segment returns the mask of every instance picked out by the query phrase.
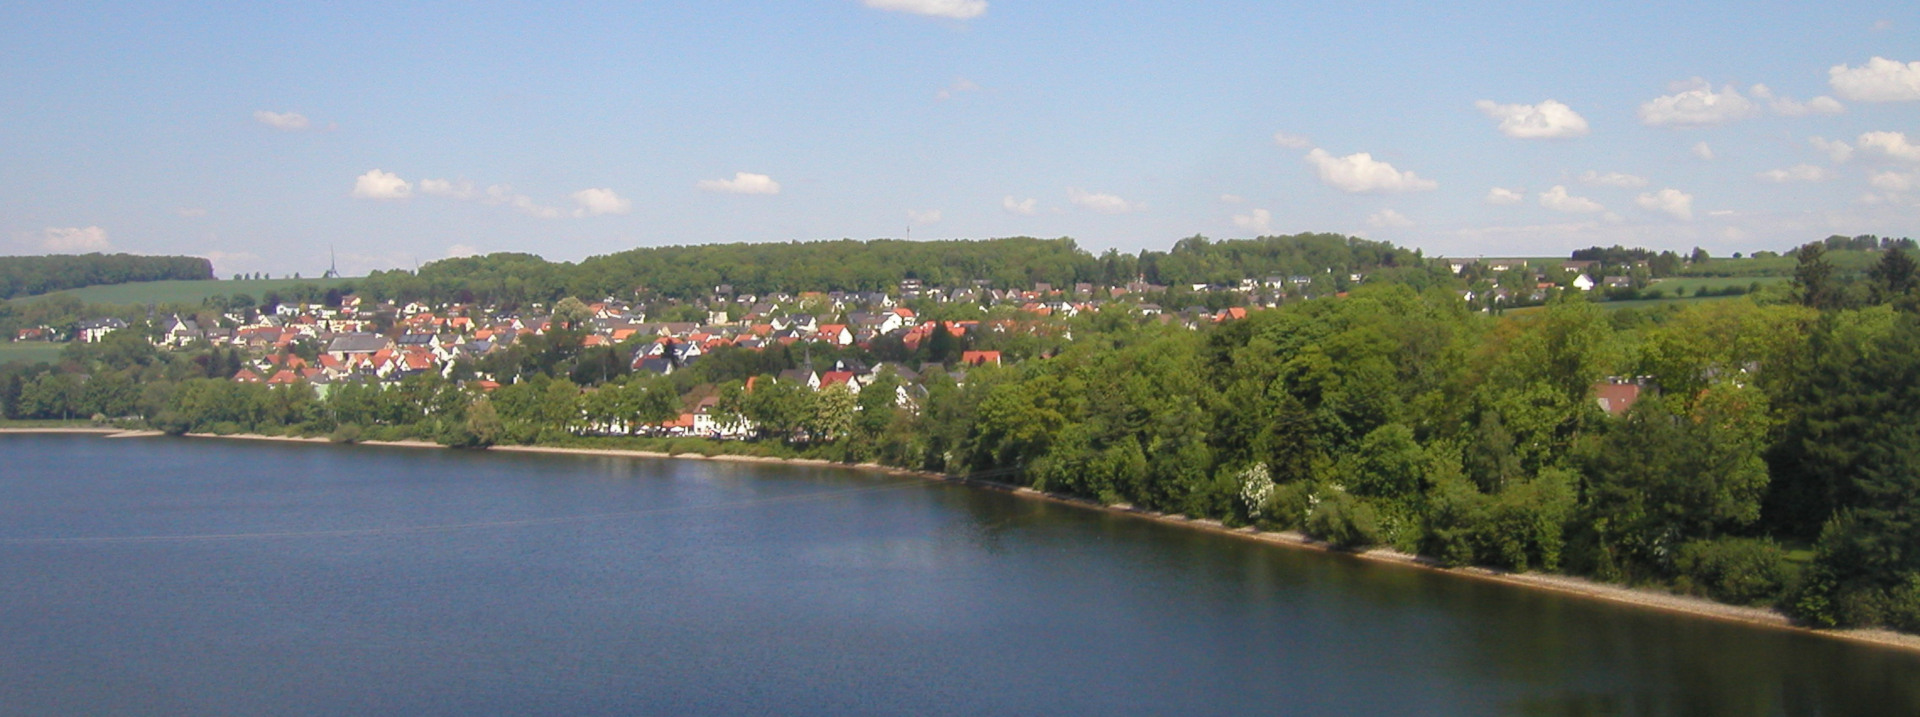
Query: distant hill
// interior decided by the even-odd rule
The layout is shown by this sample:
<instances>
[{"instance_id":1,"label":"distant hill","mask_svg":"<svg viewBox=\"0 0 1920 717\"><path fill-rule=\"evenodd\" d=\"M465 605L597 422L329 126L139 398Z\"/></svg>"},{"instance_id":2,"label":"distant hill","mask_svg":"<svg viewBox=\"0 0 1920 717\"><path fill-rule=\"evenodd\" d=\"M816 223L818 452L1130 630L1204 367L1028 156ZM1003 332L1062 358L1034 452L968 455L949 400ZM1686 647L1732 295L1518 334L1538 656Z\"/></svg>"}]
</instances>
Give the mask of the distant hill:
<instances>
[{"instance_id":1,"label":"distant hill","mask_svg":"<svg viewBox=\"0 0 1920 717\"><path fill-rule=\"evenodd\" d=\"M904 241L888 239L749 244L745 243L639 248L575 262L549 262L533 254L508 253L440 260L414 271L375 272L357 286L377 297L518 303L553 300L563 296L631 296L637 293L680 298L703 297L722 284L744 293L850 290L886 291L911 278L932 286L959 286L978 281L1000 288L1029 288L1039 282L1065 288L1082 281L1106 287L1141 280L1156 284L1231 283L1247 278L1412 269L1404 281L1426 281L1421 254L1391 244L1332 234L1303 234L1216 242L1197 236L1181 240L1167 251L1089 253L1069 238L1049 239L1018 237L981 240Z\"/></svg>"},{"instance_id":2,"label":"distant hill","mask_svg":"<svg viewBox=\"0 0 1920 717\"><path fill-rule=\"evenodd\" d=\"M11 298L90 286L173 280L210 280L214 277L210 261L202 257L91 253L82 255L20 256L0 257L0 298Z\"/></svg>"},{"instance_id":3,"label":"distant hill","mask_svg":"<svg viewBox=\"0 0 1920 717\"><path fill-rule=\"evenodd\" d=\"M198 305L208 298L217 295L232 296L245 294L257 300L264 300L270 292L289 298L304 298L308 288L350 290L357 278L326 278L322 279L293 279L156 281L88 286L56 292L74 297L87 304L125 305L168 304Z\"/></svg>"}]
</instances>

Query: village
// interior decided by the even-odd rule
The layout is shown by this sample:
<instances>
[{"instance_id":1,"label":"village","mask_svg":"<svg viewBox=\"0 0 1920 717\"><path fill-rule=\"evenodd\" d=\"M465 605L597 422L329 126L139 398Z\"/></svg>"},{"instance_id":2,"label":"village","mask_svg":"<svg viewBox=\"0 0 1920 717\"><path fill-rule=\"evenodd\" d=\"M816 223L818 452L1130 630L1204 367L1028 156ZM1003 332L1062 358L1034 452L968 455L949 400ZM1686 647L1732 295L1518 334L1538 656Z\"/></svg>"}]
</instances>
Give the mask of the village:
<instances>
[{"instance_id":1,"label":"village","mask_svg":"<svg viewBox=\"0 0 1920 717\"><path fill-rule=\"evenodd\" d=\"M772 346L819 347L842 358L802 364L771 375L774 381L797 383L814 392L840 385L856 394L888 371L900 380L898 404L912 407L932 371L961 381L969 367L1010 363L1036 351L1004 351L1009 336L1046 336L1061 342L1073 339L1069 318L1112 312L1190 328L1242 318L1249 312L1325 295L1343 295L1367 277L1326 273L1247 279L1236 284L1169 287L1138 281L1119 286L1037 284L1025 289L997 289L982 281L959 287L924 286L918 279L904 279L894 292L816 292L749 294L721 284L701 299L630 302L608 297L590 303L571 298L507 310L474 304L379 300L348 293L321 303L291 302L154 316L148 341L164 350L231 349L243 358L230 380L274 386L309 385L321 399L343 382L389 386L429 372L485 393L499 388L504 378L478 369L486 358L562 328L577 335L577 349L610 351L632 374L665 376L697 364L705 355L722 350L757 352ZM1455 290L1464 302L1481 309L1542 303L1554 293L1628 286L1645 278L1608 275L1595 281L1596 262L1507 259L1438 260L1473 288ZM715 393L707 387L689 393L678 419L642 426L603 426L604 431L733 438L752 436L752 424L715 418ZM119 317L81 321L69 332L73 341L92 343L130 325ZM1639 389L1630 381L1604 387L1602 405L1614 414L1624 410ZM958 350L933 362L920 349L937 336ZM47 340L61 333L49 326L20 331L14 340ZM1172 312L1154 302L1172 299L1195 303ZM928 319L915 306L930 313L972 318Z\"/></svg>"}]
</instances>

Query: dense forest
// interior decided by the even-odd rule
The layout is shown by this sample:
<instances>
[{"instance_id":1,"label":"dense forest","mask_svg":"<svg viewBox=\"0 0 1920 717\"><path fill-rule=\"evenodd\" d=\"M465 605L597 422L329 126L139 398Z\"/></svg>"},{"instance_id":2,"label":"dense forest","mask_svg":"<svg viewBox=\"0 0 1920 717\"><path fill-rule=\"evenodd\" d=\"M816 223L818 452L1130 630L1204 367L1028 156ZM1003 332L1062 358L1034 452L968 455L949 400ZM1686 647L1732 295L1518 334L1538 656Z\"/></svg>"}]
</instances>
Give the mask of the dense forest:
<instances>
[{"instance_id":1,"label":"dense forest","mask_svg":"<svg viewBox=\"0 0 1920 717\"><path fill-rule=\"evenodd\" d=\"M904 279L918 279L928 286L961 287L980 280L995 288L1030 288L1038 282L1066 288L1080 281L1108 287L1140 281L1156 284L1232 283L1248 277L1383 271L1405 275L1405 280L1445 281L1446 273L1434 275L1418 253L1385 243L1331 234L1305 234L1214 242L1198 236L1179 241L1170 251L1145 250L1135 255L1110 250L1096 257L1069 239L1008 238L976 241L851 240L776 244L731 244L642 248L572 263L546 261L531 254L505 253L437 261L413 271L374 272L358 286L377 298L491 302L509 305L552 301L564 296L599 297L653 296L688 299L710 295L717 286L726 285L743 294L810 291L881 291L893 289Z\"/></svg>"},{"instance_id":2,"label":"dense forest","mask_svg":"<svg viewBox=\"0 0 1920 717\"><path fill-rule=\"evenodd\" d=\"M1904 247L1876 251L1866 271L1839 268L1823 242L1792 252L1792 283L1735 299L1612 311L1572 294L1534 311L1470 312L1451 289L1412 281L1366 283L1343 297L1301 301L1200 328L1130 312L1089 313L1031 331L940 333L913 348L881 341L868 348L797 344L760 351L721 349L666 377L631 373L626 358L637 345L583 348L582 333L560 327L445 378L428 372L386 389L374 384L336 384L323 399L302 385L274 387L228 381L242 359L233 349L157 352L135 326L98 344L71 346L60 365L0 367L0 407L9 418L126 417L171 431L299 433L339 439L426 438L457 446L540 443L803 455L972 475L1113 503L1309 534L1343 547L1389 546L1451 564L1554 571L1634 584L1659 585L1735 603L1776 605L1807 625L1883 625L1920 632L1920 391L1920 272ZM770 376L808 362L821 369L841 359L919 367L910 404L899 403L902 376L886 372L873 387L812 391ZM669 419L709 396L720 420L748 419L758 428L758 441L634 438L639 426ZM1194 241L1153 261L1196 261L1222 256L1243 266L1286 259L1247 251L1256 245ZM1003 350L1009 366L955 366L964 349ZM1639 397L1627 411L1605 411L1596 397L1630 385ZM459 381L478 370L506 384L488 394ZM1404 263L1390 248L1354 261ZM1053 245L1059 257L1078 256L1071 245Z\"/></svg>"},{"instance_id":3,"label":"dense forest","mask_svg":"<svg viewBox=\"0 0 1920 717\"><path fill-rule=\"evenodd\" d=\"M199 257L92 253L83 255L15 256L0 257L0 298L10 298L103 284L172 280L209 280L214 278L210 261Z\"/></svg>"}]
</instances>

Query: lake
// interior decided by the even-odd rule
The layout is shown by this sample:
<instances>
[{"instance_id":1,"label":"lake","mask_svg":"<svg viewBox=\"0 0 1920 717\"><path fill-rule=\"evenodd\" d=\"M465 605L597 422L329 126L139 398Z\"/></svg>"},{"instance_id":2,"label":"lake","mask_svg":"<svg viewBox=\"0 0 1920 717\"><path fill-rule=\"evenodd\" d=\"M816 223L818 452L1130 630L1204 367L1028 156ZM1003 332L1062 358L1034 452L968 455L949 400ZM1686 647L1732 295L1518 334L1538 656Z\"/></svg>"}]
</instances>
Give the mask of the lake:
<instances>
[{"instance_id":1,"label":"lake","mask_svg":"<svg viewBox=\"0 0 1920 717\"><path fill-rule=\"evenodd\" d=\"M1920 655L1806 635L1627 607L1269 544L955 485L840 468L186 439L0 435L0 714L1008 714L1837 715L1920 714Z\"/></svg>"}]
</instances>

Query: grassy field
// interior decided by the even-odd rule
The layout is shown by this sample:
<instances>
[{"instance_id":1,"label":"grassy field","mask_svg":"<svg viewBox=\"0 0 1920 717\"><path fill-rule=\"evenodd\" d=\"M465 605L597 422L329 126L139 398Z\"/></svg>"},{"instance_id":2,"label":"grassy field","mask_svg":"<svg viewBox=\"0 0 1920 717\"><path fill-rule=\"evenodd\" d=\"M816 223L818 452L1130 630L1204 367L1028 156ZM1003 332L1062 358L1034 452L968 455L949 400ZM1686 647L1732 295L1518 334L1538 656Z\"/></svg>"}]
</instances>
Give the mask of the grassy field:
<instances>
[{"instance_id":1,"label":"grassy field","mask_svg":"<svg viewBox=\"0 0 1920 717\"><path fill-rule=\"evenodd\" d=\"M87 303L123 305L166 304L174 303L196 305L211 296L222 295L248 294L258 301L269 291L285 292L296 285L311 284L326 288L335 288L354 282L353 278L312 279L223 280L143 282L85 287L56 293L71 295ZM31 301L39 297L25 297L15 301Z\"/></svg>"},{"instance_id":2,"label":"grassy field","mask_svg":"<svg viewBox=\"0 0 1920 717\"><path fill-rule=\"evenodd\" d=\"M1689 266L1681 270L1681 274L1690 277L1737 277L1741 278L1776 277L1783 278L1791 276L1797 265L1797 259L1788 255L1763 258L1715 258L1702 265ZM1828 251L1824 256L1837 270L1843 272L1864 271L1880 260L1880 251Z\"/></svg>"},{"instance_id":3,"label":"grassy field","mask_svg":"<svg viewBox=\"0 0 1920 717\"><path fill-rule=\"evenodd\" d=\"M1694 295L1702 288L1717 291L1732 286L1747 287L1757 282L1763 287L1788 281L1786 276L1738 276L1736 277L1678 277L1662 279L1654 282L1650 288L1661 289L1670 296L1678 289L1683 289L1688 296Z\"/></svg>"},{"instance_id":4,"label":"grassy field","mask_svg":"<svg viewBox=\"0 0 1920 717\"><path fill-rule=\"evenodd\" d=\"M29 363L56 361L67 344L35 341L20 342L0 340L0 365L17 361Z\"/></svg>"}]
</instances>

